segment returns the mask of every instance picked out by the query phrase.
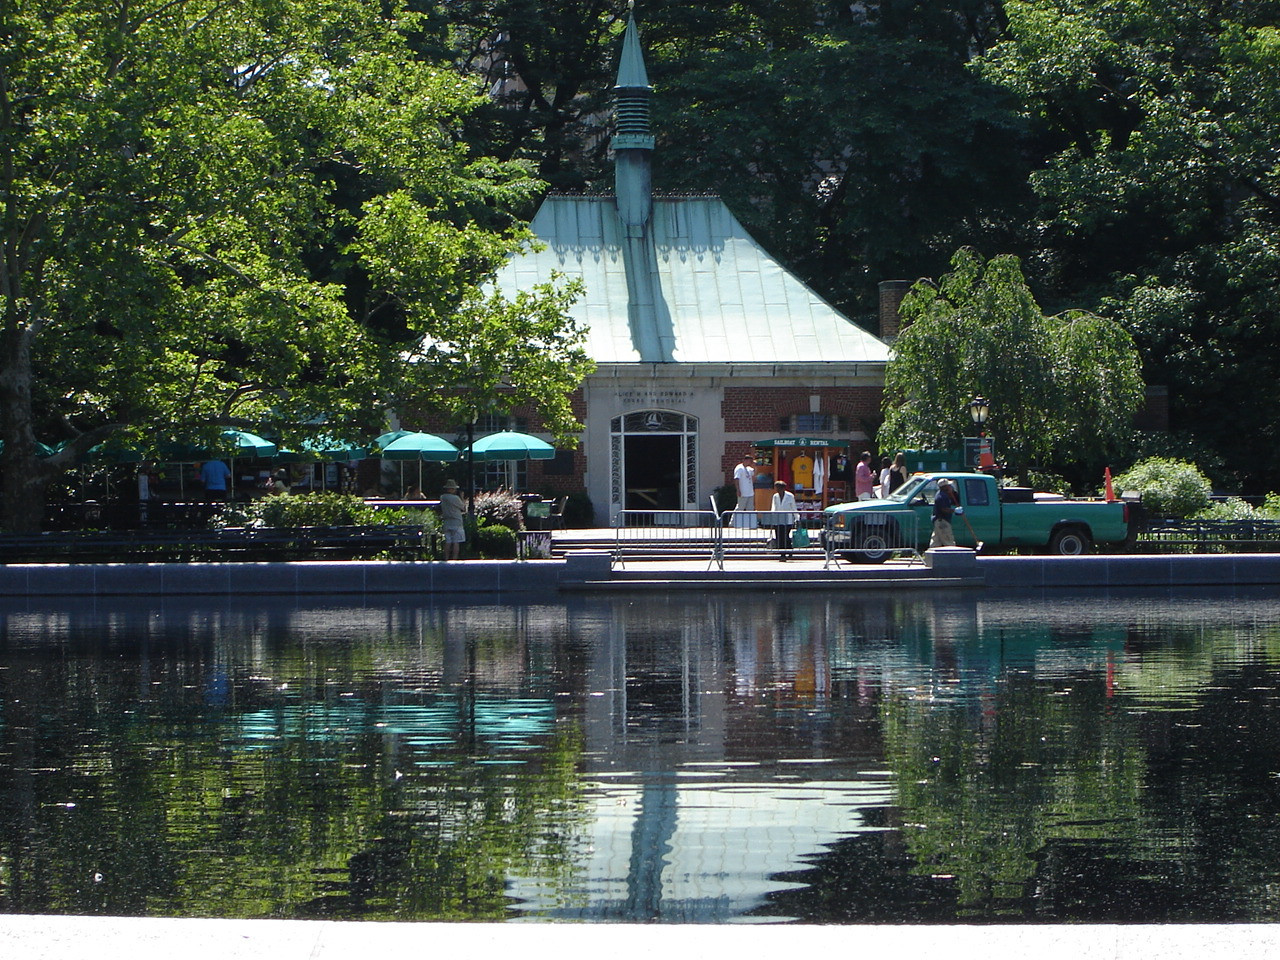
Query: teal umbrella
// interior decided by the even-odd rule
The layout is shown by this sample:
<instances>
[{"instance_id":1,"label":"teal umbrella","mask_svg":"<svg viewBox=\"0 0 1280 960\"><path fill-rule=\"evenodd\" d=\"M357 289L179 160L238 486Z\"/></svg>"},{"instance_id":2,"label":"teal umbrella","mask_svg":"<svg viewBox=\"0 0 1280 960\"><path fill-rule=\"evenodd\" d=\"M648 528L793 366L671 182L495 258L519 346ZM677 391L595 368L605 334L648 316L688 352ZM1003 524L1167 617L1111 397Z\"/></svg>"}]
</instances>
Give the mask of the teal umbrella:
<instances>
[{"instance_id":1,"label":"teal umbrella","mask_svg":"<svg viewBox=\"0 0 1280 960\"><path fill-rule=\"evenodd\" d=\"M412 431L400 430L395 430L384 433L376 438L373 442L372 447L374 453L376 454L388 444L400 438L411 435Z\"/></svg>"},{"instance_id":2,"label":"teal umbrella","mask_svg":"<svg viewBox=\"0 0 1280 960\"><path fill-rule=\"evenodd\" d=\"M52 447L36 440L35 444L37 456L42 457L47 457L52 455L57 452L58 448ZM0 454L4 449L4 442L0 439Z\"/></svg>"},{"instance_id":3,"label":"teal umbrella","mask_svg":"<svg viewBox=\"0 0 1280 960\"><path fill-rule=\"evenodd\" d=\"M384 459L401 460L421 460L442 462L455 461L459 455L459 450L452 443L435 435L418 432L409 432L384 444L378 444L381 448L378 455Z\"/></svg>"},{"instance_id":4,"label":"teal umbrella","mask_svg":"<svg viewBox=\"0 0 1280 960\"><path fill-rule=\"evenodd\" d=\"M222 431L221 435L224 440L235 444L235 456L240 457L246 456L263 458L274 457L278 451L277 445L249 432L232 429L227 429Z\"/></svg>"},{"instance_id":5,"label":"teal umbrella","mask_svg":"<svg viewBox=\"0 0 1280 960\"><path fill-rule=\"evenodd\" d=\"M418 460L418 487L422 486L422 469L421 465L422 461L448 462L456 460L460 452L452 443L437 436L425 433L396 431L401 435L384 444L380 444L381 449L378 455L385 459L396 460ZM401 481L403 484L403 471L401 471Z\"/></svg>"},{"instance_id":6,"label":"teal umbrella","mask_svg":"<svg viewBox=\"0 0 1280 960\"><path fill-rule=\"evenodd\" d=\"M484 437L473 442L468 449L473 460L480 462L487 461L520 460L548 460L556 457L556 450L552 445L540 439L527 434L511 431L505 431Z\"/></svg>"},{"instance_id":7,"label":"teal umbrella","mask_svg":"<svg viewBox=\"0 0 1280 960\"><path fill-rule=\"evenodd\" d=\"M325 437L304 439L299 445L300 450L279 450L276 458L282 462L293 462L353 460L365 459L369 454L368 448L343 441Z\"/></svg>"}]
</instances>

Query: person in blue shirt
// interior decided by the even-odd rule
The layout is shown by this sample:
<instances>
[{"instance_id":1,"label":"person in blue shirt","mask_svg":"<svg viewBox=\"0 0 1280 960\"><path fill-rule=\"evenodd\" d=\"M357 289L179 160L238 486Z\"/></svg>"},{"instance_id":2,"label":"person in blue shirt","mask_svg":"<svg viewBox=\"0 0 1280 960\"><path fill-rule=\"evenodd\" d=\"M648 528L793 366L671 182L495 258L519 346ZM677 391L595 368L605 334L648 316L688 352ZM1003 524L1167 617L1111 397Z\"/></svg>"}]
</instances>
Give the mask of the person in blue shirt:
<instances>
[{"instance_id":1,"label":"person in blue shirt","mask_svg":"<svg viewBox=\"0 0 1280 960\"><path fill-rule=\"evenodd\" d=\"M231 476L230 468L221 460L208 460L200 467L200 475L208 500L226 500L228 495L228 482Z\"/></svg>"},{"instance_id":2,"label":"person in blue shirt","mask_svg":"<svg viewBox=\"0 0 1280 960\"><path fill-rule=\"evenodd\" d=\"M934 500L932 515L933 524L929 547L956 546L952 524L952 515L958 511L963 513L963 508L959 506L959 497L951 481L943 477L938 484L938 492Z\"/></svg>"}]
</instances>

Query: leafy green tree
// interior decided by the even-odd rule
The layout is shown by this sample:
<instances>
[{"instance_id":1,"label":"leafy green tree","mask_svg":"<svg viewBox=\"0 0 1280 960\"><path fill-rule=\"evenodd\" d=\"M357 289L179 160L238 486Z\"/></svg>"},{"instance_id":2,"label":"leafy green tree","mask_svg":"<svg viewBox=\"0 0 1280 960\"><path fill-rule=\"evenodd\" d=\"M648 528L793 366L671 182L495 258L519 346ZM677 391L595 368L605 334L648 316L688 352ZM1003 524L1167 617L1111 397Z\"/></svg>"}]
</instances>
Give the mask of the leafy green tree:
<instances>
[{"instance_id":1,"label":"leafy green tree","mask_svg":"<svg viewBox=\"0 0 1280 960\"><path fill-rule=\"evenodd\" d=\"M999 4L972 0L847 5L791 0L787 2L730 4L728 9L664 2L645 7L644 28L655 92L655 182L662 190L718 192L760 241L808 283L851 316L873 316L878 281L940 274L958 245L1019 249L1024 205L1031 201L1023 139L1026 127L1008 94L965 67L973 52L986 48L1000 26Z\"/></svg>"},{"instance_id":2,"label":"leafy green tree","mask_svg":"<svg viewBox=\"0 0 1280 960\"><path fill-rule=\"evenodd\" d=\"M1026 283L1018 259L1007 254L987 261L968 248L954 255L951 271L936 284L921 280L904 299L901 309L904 325L886 373L884 420L878 439L881 448L953 447L972 427L967 404L977 394L989 399L992 412L989 425L999 447L1017 469L1039 460L1055 463L1099 462L1113 443L1124 434L1144 395L1139 360L1131 338L1118 324L1078 310L1045 317Z\"/></svg>"},{"instance_id":3,"label":"leafy green tree","mask_svg":"<svg viewBox=\"0 0 1280 960\"><path fill-rule=\"evenodd\" d=\"M1038 262L1053 297L1088 302L1125 323L1143 352L1150 381L1178 385L1171 397L1173 417L1253 477L1253 489L1273 488L1280 475L1280 429L1270 396L1280 370L1280 253L1280 166L1273 147L1280 138L1280 5L1272 0L1247 3L1180 0L1157 4L1126 0L1007 0L1008 32L981 60L981 72L1013 93L1043 140L1046 161L1030 182L1043 203L1034 227L1041 238Z\"/></svg>"},{"instance_id":4,"label":"leafy green tree","mask_svg":"<svg viewBox=\"0 0 1280 960\"><path fill-rule=\"evenodd\" d=\"M114 435L144 448L158 438L213 439L221 426L274 427L288 443L323 416L326 433L375 431L383 411L429 380L423 363L406 372L409 356L461 307L472 320L497 327L514 316L514 306L483 299L476 290L528 235L511 212L528 206L541 187L525 166L475 158L461 140L462 119L481 102L471 85L411 57L403 36L422 22L397 3L350 0L222 4L212 0L25 0L0 6L4 51L0 59L0 414L5 528L30 530L39 524L46 485L95 445ZM541 341L554 341L556 297L543 290L522 303L547 327ZM37 440L63 444L55 455L39 458ZM554 391L573 380L552 361Z\"/></svg>"}]
</instances>

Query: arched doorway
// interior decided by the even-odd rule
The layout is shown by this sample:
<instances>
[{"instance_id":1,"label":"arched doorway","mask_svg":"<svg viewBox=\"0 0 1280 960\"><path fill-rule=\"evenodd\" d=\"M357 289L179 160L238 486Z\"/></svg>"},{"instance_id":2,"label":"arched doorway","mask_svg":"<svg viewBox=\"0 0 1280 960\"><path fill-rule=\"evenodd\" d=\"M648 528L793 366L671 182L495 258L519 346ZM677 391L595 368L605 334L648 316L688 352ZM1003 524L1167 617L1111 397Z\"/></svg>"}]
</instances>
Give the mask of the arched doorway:
<instances>
[{"instance_id":1,"label":"arched doorway","mask_svg":"<svg viewBox=\"0 0 1280 960\"><path fill-rule=\"evenodd\" d=\"M697 493L697 419L680 413L658 410L646 410L615 417L611 422L611 516L624 509L652 509L673 510L696 509Z\"/></svg>"}]
</instances>

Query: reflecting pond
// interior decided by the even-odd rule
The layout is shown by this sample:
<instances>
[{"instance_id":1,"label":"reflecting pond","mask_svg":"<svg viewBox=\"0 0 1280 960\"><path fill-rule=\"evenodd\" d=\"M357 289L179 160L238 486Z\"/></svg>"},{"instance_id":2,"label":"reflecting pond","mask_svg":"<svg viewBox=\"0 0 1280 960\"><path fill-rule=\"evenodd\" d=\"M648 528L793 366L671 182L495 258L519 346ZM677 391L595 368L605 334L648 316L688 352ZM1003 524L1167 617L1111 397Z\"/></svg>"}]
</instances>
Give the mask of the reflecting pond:
<instances>
[{"instance_id":1,"label":"reflecting pond","mask_svg":"<svg viewBox=\"0 0 1280 960\"><path fill-rule=\"evenodd\" d=\"M1280 600L1242 590L1235 594L1043 596L831 594L593 597L510 605L409 600L376 606L279 602L0 606L0 912L429 920L885 923L1273 921L1280 907Z\"/></svg>"}]
</instances>

